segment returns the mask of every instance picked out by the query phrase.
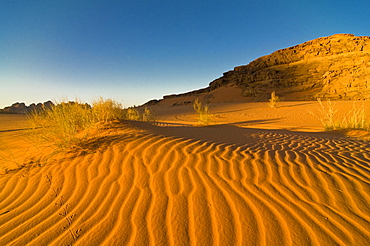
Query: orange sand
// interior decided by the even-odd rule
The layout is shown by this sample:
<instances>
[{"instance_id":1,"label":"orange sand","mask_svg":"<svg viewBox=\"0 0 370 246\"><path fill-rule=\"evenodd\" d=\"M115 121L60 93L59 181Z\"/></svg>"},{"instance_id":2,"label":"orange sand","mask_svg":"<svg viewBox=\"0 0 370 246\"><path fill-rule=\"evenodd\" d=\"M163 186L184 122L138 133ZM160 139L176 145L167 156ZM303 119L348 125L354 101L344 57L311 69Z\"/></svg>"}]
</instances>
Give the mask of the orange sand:
<instances>
[{"instance_id":1,"label":"orange sand","mask_svg":"<svg viewBox=\"0 0 370 246\"><path fill-rule=\"evenodd\" d=\"M354 137L365 134L353 131L350 138L343 132L322 132L319 119L308 112L317 112L318 102L282 102L278 109L270 109L266 103L212 103L211 108L216 126L196 127L196 120L192 105L170 107L166 105L152 106L159 121L156 126L141 122L125 122L118 128L108 132L97 141L91 142L84 153L76 153L47 155L27 140L23 116L10 116L0 115L0 167L3 171L0 177L0 245L219 245L370 245L370 143L366 140ZM350 102L336 102L343 112L353 106ZM21 169L10 171L17 164L28 164ZM369 110L370 102L365 103Z\"/></svg>"}]
</instances>

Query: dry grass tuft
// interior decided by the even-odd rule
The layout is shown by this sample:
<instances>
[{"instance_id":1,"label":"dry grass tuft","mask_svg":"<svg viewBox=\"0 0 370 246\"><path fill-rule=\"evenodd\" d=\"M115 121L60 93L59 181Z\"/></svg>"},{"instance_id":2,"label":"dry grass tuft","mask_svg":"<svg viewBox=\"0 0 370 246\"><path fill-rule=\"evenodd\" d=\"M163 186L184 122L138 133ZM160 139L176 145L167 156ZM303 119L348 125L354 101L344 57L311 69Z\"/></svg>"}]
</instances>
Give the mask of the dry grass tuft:
<instances>
[{"instance_id":1,"label":"dry grass tuft","mask_svg":"<svg viewBox=\"0 0 370 246\"><path fill-rule=\"evenodd\" d=\"M125 119L135 121L140 121L141 117L139 111L134 107L130 107L124 110L125 112Z\"/></svg>"},{"instance_id":2,"label":"dry grass tuft","mask_svg":"<svg viewBox=\"0 0 370 246\"><path fill-rule=\"evenodd\" d=\"M274 90L271 94L271 98L269 100L269 106L272 108L277 108L277 102L281 101L279 100L281 99L277 96L276 95Z\"/></svg>"},{"instance_id":3,"label":"dry grass tuft","mask_svg":"<svg viewBox=\"0 0 370 246\"><path fill-rule=\"evenodd\" d=\"M32 139L37 143L57 147L57 149L69 150L78 147L82 146L85 141L97 133L102 129L106 129L112 127L117 120L131 120L138 121L142 120L150 122L155 122L154 117L149 109L145 108L142 116L135 107L123 109L121 104L111 99L104 99L100 97L96 100L92 102L92 107L88 104L81 103L78 99L74 102L56 102L54 106L46 110L31 113L28 118L29 123L32 129L31 134Z\"/></svg>"},{"instance_id":4,"label":"dry grass tuft","mask_svg":"<svg viewBox=\"0 0 370 246\"><path fill-rule=\"evenodd\" d=\"M320 105L319 112L319 118L323 125L324 129L328 131L332 130L355 129L361 130L370 131L370 122L366 114L364 105L363 103L361 107L357 107L356 102L357 101L353 101L353 105L351 110L341 119L337 116L338 109L336 109L334 104L329 100L327 102L326 107L323 103L319 97L318 101Z\"/></svg>"},{"instance_id":5,"label":"dry grass tuft","mask_svg":"<svg viewBox=\"0 0 370 246\"><path fill-rule=\"evenodd\" d=\"M144 110L142 117L142 120L146 122L156 122L156 120L152 112L149 108L145 107Z\"/></svg>"},{"instance_id":6,"label":"dry grass tuft","mask_svg":"<svg viewBox=\"0 0 370 246\"><path fill-rule=\"evenodd\" d=\"M206 104L204 104L197 99L196 99L193 104L194 111L195 110L198 114L198 124L201 125L207 125L211 124L212 118L212 114L209 113L209 106L206 102Z\"/></svg>"},{"instance_id":7,"label":"dry grass tuft","mask_svg":"<svg viewBox=\"0 0 370 246\"><path fill-rule=\"evenodd\" d=\"M56 102L52 108L44 110L40 112L34 112L29 115L28 120L32 128L31 135L32 139L38 143L45 144L56 147L59 149L67 150L79 146L91 136L92 132L96 132L102 126L106 127L106 124L115 120L123 118L122 110L120 104L110 99L99 98L99 99L93 102L93 107L87 104L84 104L77 100L73 102Z\"/></svg>"},{"instance_id":8,"label":"dry grass tuft","mask_svg":"<svg viewBox=\"0 0 370 246\"><path fill-rule=\"evenodd\" d=\"M78 102L66 102L56 103L52 108L39 112L34 112L30 114L28 120L32 128L31 135L36 142L45 143L56 146L57 148L66 149L77 145L87 137L88 133L88 129L92 127L95 122L95 118L90 106L76 101Z\"/></svg>"},{"instance_id":9,"label":"dry grass tuft","mask_svg":"<svg viewBox=\"0 0 370 246\"><path fill-rule=\"evenodd\" d=\"M121 104L111 99L103 99L101 96L100 98L94 101L93 100L92 106L93 114L95 118L94 121L99 122L101 122L105 124L113 121L116 120L122 119L124 116Z\"/></svg>"}]
</instances>

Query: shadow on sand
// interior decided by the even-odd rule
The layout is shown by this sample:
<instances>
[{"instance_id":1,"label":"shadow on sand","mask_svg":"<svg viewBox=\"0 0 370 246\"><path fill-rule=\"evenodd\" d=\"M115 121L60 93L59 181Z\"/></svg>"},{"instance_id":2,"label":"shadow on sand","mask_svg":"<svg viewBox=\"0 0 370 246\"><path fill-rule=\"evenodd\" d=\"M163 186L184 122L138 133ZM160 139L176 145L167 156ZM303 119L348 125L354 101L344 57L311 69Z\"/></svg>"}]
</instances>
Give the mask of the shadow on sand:
<instances>
[{"instance_id":1,"label":"shadow on sand","mask_svg":"<svg viewBox=\"0 0 370 246\"><path fill-rule=\"evenodd\" d=\"M205 127L189 126L161 126L150 124L143 122L131 122L130 125L136 128L144 130L151 134L160 135L167 137L183 138L198 141L205 141L209 142L242 145L255 141L255 138L250 136L262 136L283 135L302 136L306 137L335 139L344 137L344 134L340 132L312 132L294 131L282 129L264 129L248 127L240 127L243 125L266 124L275 123L278 119L270 119L268 120L257 120L238 122L231 124L210 125Z\"/></svg>"}]
</instances>

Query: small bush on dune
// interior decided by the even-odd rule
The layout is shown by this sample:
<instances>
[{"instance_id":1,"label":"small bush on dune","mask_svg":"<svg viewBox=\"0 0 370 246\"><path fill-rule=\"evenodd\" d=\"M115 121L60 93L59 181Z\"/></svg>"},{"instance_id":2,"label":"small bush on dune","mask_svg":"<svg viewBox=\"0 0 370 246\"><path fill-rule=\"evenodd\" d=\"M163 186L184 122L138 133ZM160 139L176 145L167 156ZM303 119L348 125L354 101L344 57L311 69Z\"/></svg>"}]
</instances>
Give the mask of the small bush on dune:
<instances>
[{"instance_id":1,"label":"small bush on dune","mask_svg":"<svg viewBox=\"0 0 370 246\"><path fill-rule=\"evenodd\" d=\"M89 105L76 102L64 102L60 103L56 103L52 108L39 112L34 112L29 115L28 120L33 130L30 135L38 142L47 143L57 146L59 148L65 149L79 144L88 134L88 129L92 127L95 122L95 118L91 108ZM84 132L83 136L80 132Z\"/></svg>"},{"instance_id":2,"label":"small bush on dune","mask_svg":"<svg viewBox=\"0 0 370 246\"><path fill-rule=\"evenodd\" d=\"M138 111L136 107L131 107L124 110L124 117L126 120L141 121L151 122L155 122L155 118L150 109L146 107L144 109L143 114L140 114L139 109Z\"/></svg>"},{"instance_id":3,"label":"small bush on dune","mask_svg":"<svg viewBox=\"0 0 370 246\"><path fill-rule=\"evenodd\" d=\"M319 118L322 123L325 130L329 130L352 129L357 129L361 130L370 131L370 122L366 115L364 104L359 108L356 105L356 101L353 102L353 107L345 116L340 119L337 115L338 110L329 99L327 103L326 107L322 102L320 98L317 98L320 106L319 111L320 113Z\"/></svg>"},{"instance_id":4,"label":"small bush on dune","mask_svg":"<svg viewBox=\"0 0 370 246\"><path fill-rule=\"evenodd\" d=\"M208 104L204 104L197 99L196 99L193 104L194 111L195 110L198 114L198 123L201 125L208 125L210 124L212 120L212 116L209 112L209 106Z\"/></svg>"},{"instance_id":5,"label":"small bush on dune","mask_svg":"<svg viewBox=\"0 0 370 246\"><path fill-rule=\"evenodd\" d=\"M154 118L150 110L145 108L142 117L135 107L126 109L122 109L121 104L111 99L106 99L100 98L92 102L92 107L87 104L83 104L76 100L76 102L56 102L54 107L40 111L36 111L30 114L28 120L32 130L30 135L37 143L46 143L55 146L60 149L69 149L80 146L84 141L103 128L109 128L114 121L125 119L137 121L142 120L152 122Z\"/></svg>"},{"instance_id":6,"label":"small bush on dune","mask_svg":"<svg viewBox=\"0 0 370 246\"><path fill-rule=\"evenodd\" d=\"M325 107L322 102L320 98L317 99L320 105L319 112L320 110L320 114L319 118L324 127L325 130L333 130L336 128L335 121L335 117L338 110L336 109L334 109L334 107L331 101L329 99L327 102L327 106Z\"/></svg>"},{"instance_id":7,"label":"small bush on dune","mask_svg":"<svg viewBox=\"0 0 370 246\"><path fill-rule=\"evenodd\" d=\"M141 115L139 111L136 107L130 107L126 109L124 109L124 117L126 120L137 121L154 122L156 121L154 116L149 108L145 107L143 112Z\"/></svg>"},{"instance_id":8,"label":"small bush on dune","mask_svg":"<svg viewBox=\"0 0 370 246\"><path fill-rule=\"evenodd\" d=\"M93 114L95 118L95 121L104 123L108 123L114 120L118 120L123 118L124 117L123 113L122 106L121 104L111 99L104 99L100 97L98 100L93 101L92 106Z\"/></svg>"},{"instance_id":9,"label":"small bush on dune","mask_svg":"<svg viewBox=\"0 0 370 246\"><path fill-rule=\"evenodd\" d=\"M125 110L125 119L135 121L139 121L141 119L139 111L134 107L130 107L126 109Z\"/></svg>"},{"instance_id":10,"label":"small bush on dune","mask_svg":"<svg viewBox=\"0 0 370 246\"><path fill-rule=\"evenodd\" d=\"M152 112L149 108L145 107L144 110L144 112L142 116L142 120L146 122L154 122L156 121L154 116L153 116Z\"/></svg>"},{"instance_id":11,"label":"small bush on dune","mask_svg":"<svg viewBox=\"0 0 370 246\"><path fill-rule=\"evenodd\" d=\"M92 131L98 130L101 125L96 123L103 123L103 125L123 118L122 108L120 104L110 99L99 98L92 103L93 107L87 104L83 104L78 99L74 102L56 102L54 106L49 109L33 112L29 115L28 120L33 130L31 132L31 136L36 142L43 143L47 143L61 149L69 149L78 146L92 134Z\"/></svg>"},{"instance_id":12,"label":"small bush on dune","mask_svg":"<svg viewBox=\"0 0 370 246\"><path fill-rule=\"evenodd\" d=\"M356 103L356 101L354 101L353 106L352 108L344 118L341 125L342 128L351 129L360 129L368 131L370 131L370 123L367 117L365 110L364 104L359 108L357 108Z\"/></svg>"},{"instance_id":13,"label":"small bush on dune","mask_svg":"<svg viewBox=\"0 0 370 246\"><path fill-rule=\"evenodd\" d=\"M272 108L277 108L277 102L281 101L279 100L281 99L277 96L276 95L274 90L271 94L271 98L269 100L269 106Z\"/></svg>"}]
</instances>

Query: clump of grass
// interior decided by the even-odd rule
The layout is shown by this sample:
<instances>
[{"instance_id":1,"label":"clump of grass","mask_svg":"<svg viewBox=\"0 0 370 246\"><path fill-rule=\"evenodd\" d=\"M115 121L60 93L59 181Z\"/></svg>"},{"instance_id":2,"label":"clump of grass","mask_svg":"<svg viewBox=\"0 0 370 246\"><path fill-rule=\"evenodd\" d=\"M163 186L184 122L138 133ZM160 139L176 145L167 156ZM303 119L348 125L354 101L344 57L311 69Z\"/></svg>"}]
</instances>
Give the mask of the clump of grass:
<instances>
[{"instance_id":1,"label":"clump of grass","mask_svg":"<svg viewBox=\"0 0 370 246\"><path fill-rule=\"evenodd\" d=\"M101 96L100 98L94 101L93 100L92 106L93 114L95 118L95 121L104 123L105 124L111 122L115 120L118 120L123 118L123 114L122 105L119 103L111 99L103 99Z\"/></svg>"},{"instance_id":2,"label":"clump of grass","mask_svg":"<svg viewBox=\"0 0 370 246\"><path fill-rule=\"evenodd\" d=\"M206 104L204 104L197 99L196 99L193 104L193 107L194 109L197 113L199 118L198 119L198 123L201 125L208 125L210 124L212 120L212 116L209 112L209 106L206 102Z\"/></svg>"},{"instance_id":3,"label":"clump of grass","mask_svg":"<svg viewBox=\"0 0 370 246\"><path fill-rule=\"evenodd\" d=\"M320 98L317 99L320 105L319 112L320 110L320 114L319 118L324 127L325 131L326 129L327 131L336 129L338 127L336 122L335 121L335 117L338 110L336 109L334 109L334 107L331 101L329 100L327 100L327 106L324 106Z\"/></svg>"},{"instance_id":4,"label":"clump of grass","mask_svg":"<svg viewBox=\"0 0 370 246\"><path fill-rule=\"evenodd\" d=\"M154 122L156 121L155 117L152 112L149 108L145 107L142 114L140 113L138 109L134 106L135 107L131 107L124 109L124 119L134 121L141 121L150 122Z\"/></svg>"},{"instance_id":5,"label":"clump of grass","mask_svg":"<svg viewBox=\"0 0 370 246\"><path fill-rule=\"evenodd\" d=\"M47 143L60 149L67 150L83 145L84 142L101 129L109 128L115 121L124 119L138 121L142 120L150 122L155 121L154 117L149 109L145 108L142 116L135 107L123 109L121 104L111 99L104 99L100 97L96 100L92 102L92 107L88 104L84 104L77 100L74 102L56 102L54 106L40 111L32 112L29 116L29 123L32 129L31 136L37 143Z\"/></svg>"},{"instance_id":6,"label":"clump of grass","mask_svg":"<svg viewBox=\"0 0 370 246\"><path fill-rule=\"evenodd\" d=\"M145 107L144 110L142 117L142 120L148 122L155 122L156 120L152 113L152 112L149 108Z\"/></svg>"},{"instance_id":7,"label":"clump of grass","mask_svg":"<svg viewBox=\"0 0 370 246\"><path fill-rule=\"evenodd\" d=\"M29 115L28 120L32 129L31 136L36 142L43 143L47 143L60 149L69 149L80 146L90 135L92 131L100 127L98 123L108 123L114 120L121 119L123 118L122 110L120 104L110 99L99 98L99 99L93 102L93 107L87 104L83 104L78 99L74 102L57 102L52 108L37 112L33 112Z\"/></svg>"},{"instance_id":8,"label":"clump of grass","mask_svg":"<svg viewBox=\"0 0 370 246\"><path fill-rule=\"evenodd\" d=\"M281 99L277 96L276 95L274 90L271 94L271 98L269 100L269 106L272 108L277 108L277 102L281 101L279 100Z\"/></svg>"},{"instance_id":9,"label":"clump of grass","mask_svg":"<svg viewBox=\"0 0 370 246\"><path fill-rule=\"evenodd\" d=\"M352 108L345 116L340 119L337 115L338 111L330 100L327 100L327 105L325 106L322 102L320 98L317 98L320 105L319 111L320 113L319 118L325 130L330 131L330 130L351 129L357 129L361 130L370 131L370 122L366 115L364 104L359 108L356 105L356 101L353 102Z\"/></svg>"},{"instance_id":10,"label":"clump of grass","mask_svg":"<svg viewBox=\"0 0 370 246\"><path fill-rule=\"evenodd\" d=\"M125 119L135 121L140 121L141 118L140 115L139 111L134 107L130 107L126 109L125 110Z\"/></svg>"},{"instance_id":11,"label":"clump of grass","mask_svg":"<svg viewBox=\"0 0 370 246\"><path fill-rule=\"evenodd\" d=\"M368 131L370 131L370 122L367 118L364 105L363 103L359 109L356 105L356 101L353 102L353 107L343 119L340 127L342 128L349 129L360 129Z\"/></svg>"},{"instance_id":12,"label":"clump of grass","mask_svg":"<svg viewBox=\"0 0 370 246\"><path fill-rule=\"evenodd\" d=\"M29 115L29 122L33 130L31 133L32 136L37 142L48 143L62 149L66 149L79 144L87 136L88 132L87 130L95 123L95 119L91 106L78 102L65 102L57 103L52 108L39 112L34 112ZM80 132L84 132L83 136Z\"/></svg>"}]
</instances>

